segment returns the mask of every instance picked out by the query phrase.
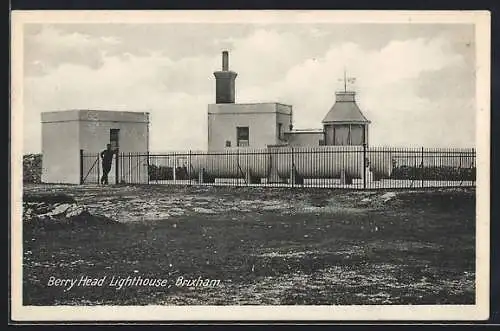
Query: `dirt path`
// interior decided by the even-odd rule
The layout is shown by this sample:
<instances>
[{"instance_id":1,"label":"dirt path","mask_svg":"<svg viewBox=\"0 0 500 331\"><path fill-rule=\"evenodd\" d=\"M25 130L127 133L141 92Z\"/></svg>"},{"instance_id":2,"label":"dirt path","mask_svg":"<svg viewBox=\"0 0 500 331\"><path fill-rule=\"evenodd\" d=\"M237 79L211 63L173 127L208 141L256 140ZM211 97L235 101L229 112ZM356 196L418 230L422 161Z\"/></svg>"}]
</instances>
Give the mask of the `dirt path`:
<instances>
[{"instance_id":1,"label":"dirt path","mask_svg":"<svg viewBox=\"0 0 500 331\"><path fill-rule=\"evenodd\" d=\"M399 304L474 303L474 256L475 210L474 191L450 189L422 192L347 192L331 190L301 190L258 188L145 186L120 186L116 187L32 185L25 187L25 193L51 192L68 194L95 215L103 215L119 222L113 226L79 227L75 226L46 231L24 228L24 303L37 305L56 304L345 304ZM165 288L133 286L118 290L110 286L85 288L75 287L69 291L47 286L48 278L75 278L84 275L95 278L137 276L167 279L172 286ZM215 279L221 282L217 287L179 287L174 284L181 277L188 279Z\"/></svg>"}]
</instances>

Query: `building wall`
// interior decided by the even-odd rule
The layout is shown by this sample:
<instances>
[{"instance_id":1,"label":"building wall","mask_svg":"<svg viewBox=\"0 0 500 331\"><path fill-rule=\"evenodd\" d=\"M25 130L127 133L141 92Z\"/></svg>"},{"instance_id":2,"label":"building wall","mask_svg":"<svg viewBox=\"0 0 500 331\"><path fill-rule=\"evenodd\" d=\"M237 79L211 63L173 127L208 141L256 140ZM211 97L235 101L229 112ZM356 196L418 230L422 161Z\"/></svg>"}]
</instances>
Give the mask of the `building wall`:
<instances>
[{"instance_id":1,"label":"building wall","mask_svg":"<svg viewBox=\"0 0 500 331\"><path fill-rule=\"evenodd\" d=\"M137 153L146 153L148 150L148 123L121 122L101 121L79 121L79 135L81 143L81 148L86 152L98 152L104 150L110 141L110 129L119 129L119 152L126 153L132 152Z\"/></svg>"},{"instance_id":2,"label":"building wall","mask_svg":"<svg viewBox=\"0 0 500 331\"><path fill-rule=\"evenodd\" d=\"M80 163L79 130L79 125L77 121L69 121L67 122L50 122L42 123L42 174L41 181L44 183L69 183L78 184L80 180L80 172L79 167Z\"/></svg>"},{"instance_id":3,"label":"building wall","mask_svg":"<svg viewBox=\"0 0 500 331\"><path fill-rule=\"evenodd\" d=\"M290 126L292 123L292 110L291 106L284 105L280 104L277 104L277 125L276 123L277 130L277 134L278 138L277 142L278 144L282 143L286 143L287 139L286 138L285 132L287 132L290 130ZM281 123L282 130L281 134L281 138L280 140L279 125Z\"/></svg>"},{"instance_id":4,"label":"building wall","mask_svg":"<svg viewBox=\"0 0 500 331\"><path fill-rule=\"evenodd\" d=\"M324 140L324 132L293 132L295 133L290 133L286 135L289 146L310 146L312 147L320 145L320 140Z\"/></svg>"},{"instance_id":5,"label":"building wall","mask_svg":"<svg viewBox=\"0 0 500 331\"><path fill-rule=\"evenodd\" d=\"M226 141L231 141L231 148L237 147L237 127L249 127L249 148L264 148L268 145L274 145L279 143L277 129L278 115L285 125L290 121L285 120L291 116L291 107L284 105L284 107L278 108L279 104L273 103L258 103L254 104L213 104L208 106L208 149L213 151L226 149ZM279 111L288 111L288 114L280 114Z\"/></svg>"},{"instance_id":6,"label":"building wall","mask_svg":"<svg viewBox=\"0 0 500 331\"><path fill-rule=\"evenodd\" d=\"M120 154L135 153L140 153L145 155L134 157L128 156L119 160L120 164L119 169L120 182L132 181L132 176L134 182L147 182L147 172L148 132L147 123L119 122L108 122L98 121L92 122L83 120L80 124L80 134L81 148L86 152L97 153L105 149L110 140L110 129L120 129L119 136L119 150ZM116 183L115 173L116 159L114 157L111 170L108 177L110 183Z\"/></svg>"}]
</instances>

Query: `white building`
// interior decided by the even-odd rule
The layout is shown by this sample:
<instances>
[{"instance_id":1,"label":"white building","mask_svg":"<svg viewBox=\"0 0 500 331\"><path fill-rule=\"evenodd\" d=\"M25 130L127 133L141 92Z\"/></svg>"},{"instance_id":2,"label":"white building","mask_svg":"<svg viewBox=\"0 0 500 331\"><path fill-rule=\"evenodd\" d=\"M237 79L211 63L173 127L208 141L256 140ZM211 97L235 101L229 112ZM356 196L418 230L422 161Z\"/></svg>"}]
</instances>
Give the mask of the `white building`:
<instances>
[{"instance_id":1,"label":"white building","mask_svg":"<svg viewBox=\"0 0 500 331\"><path fill-rule=\"evenodd\" d=\"M282 144L286 142L284 133L287 131L292 119L292 106L276 103L233 104L223 103L221 104L210 104L208 107L208 147L209 151L225 150L225 148L238 147L265 148L270 145Z\"/></svg>"},{"instance_id":2,"label":"white building","mask_svg":"<svg viewBox=\"0 0 500 331\"><path fill-rule=\"evenodd\" d=\"M225 50L222 54L222 69L214 73L216 83L215 94L215 104L208 104L208 151L224 150L235 147L247 147L260 149L277 145L294 147L317 147L325 145L344 146L361 146L368 143L368 127L370 122L363 114L356 103L354 91L337 91L335 103L324 118L322 129L311 129L301 130L293 129L293 113L292 106L274 102L260 103L236 103L236 86L235 81L238 76L236 72L229 70L229 53Z\"/></svg>"},{"instance_id":3,"label":"white building","mask_svg":"<svg viewBox=\"0 0 500 331\"><path fill-rule=\"evenodd\" d=\"M80 183L83 175L85 183L98 183L98 177L102 175L101 162L98 158L98 153L105 149L107 144L111 144L113 148L118 149L119 153L141 153L130 160L123 160L119 162L118 173L120 182L127 182L127 176L134 175L134 182L147 182L147 154L149 150L149 113L141 112L108 111L92 110L69 110L65 111L44 112L41 116L42 128L42 153L43 157L42 182L47 183L65 183L76 184ZM114 159L109 177L109 184L116 182L116 165ZM80 154L82 150L85 156L81 159Z\"/></svg>"},{"instance_id":4,"label":"white building","mask_svg":"<svg viewBox=\"0 0 500 331\"><path fill-rule=\"evenodd\" d=\"M306 129L298 130L293 128L293 106L274 102L260 103L236 103L236 72L229 70L229 53L225 50L222 54L222 69L215 72L215 104L208 104L208 150L214 154L207 163L207 177L226 176L240 176L244 173L248 181L258 183L264 177L273 182L279 182L289 178L340 178L346 180L347 176L358 178L365 176L368 169L364 169L363 148L368 142L368 127L370 122L363 114L356 103L355 92L346 90L347 77L344 77L344 91L336 92L335 103L324 118L322 129ZM303 152L292 160L293 150ZM215 156L218 151L229 153L219 157ZM345 154L335 153L340 150L353 152ZM250 153L239 155L242 148ZM293 170L286 168L294 162ZM361 156L354 160L348 159L353 156ZM347 158L350 164L346 167ZM249 152L254 150L255 154Z\"/></svg>"}]
</instances>

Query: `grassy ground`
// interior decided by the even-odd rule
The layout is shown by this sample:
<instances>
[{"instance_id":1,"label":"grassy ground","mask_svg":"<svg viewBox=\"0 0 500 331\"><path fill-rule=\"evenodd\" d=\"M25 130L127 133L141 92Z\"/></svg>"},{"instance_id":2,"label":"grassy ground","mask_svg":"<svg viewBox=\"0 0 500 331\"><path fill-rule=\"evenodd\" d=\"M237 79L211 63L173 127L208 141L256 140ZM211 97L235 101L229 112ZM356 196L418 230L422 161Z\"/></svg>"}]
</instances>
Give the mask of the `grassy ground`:
<instances>
[{"instance_id":1,"label":"grassy ground","mask_svg":"<svg viewBox=\"0 0 500 331\"><path fill-rule=\"evenodd\" d=\"M70 194L93 214L106 216L118 222L87 225L76 224L54 227L44 227L24 224L24 305L144 305L148 304L185 305L222 305L255 304L277 305L364 304L473 304L475 292L475 192L471 190L438 190L422 192L350 192L331 190L206 187L141 186L61 186L25 185L25 193L52 192ZM83 274L93 278L137 276L166 279L173 285L179 276L187 278L219 279L219 287L154 287L134 286L117 290L113 287L74 287L69 291L47 285L50 277L79 279Z\"/></svg>"}]
</instances>

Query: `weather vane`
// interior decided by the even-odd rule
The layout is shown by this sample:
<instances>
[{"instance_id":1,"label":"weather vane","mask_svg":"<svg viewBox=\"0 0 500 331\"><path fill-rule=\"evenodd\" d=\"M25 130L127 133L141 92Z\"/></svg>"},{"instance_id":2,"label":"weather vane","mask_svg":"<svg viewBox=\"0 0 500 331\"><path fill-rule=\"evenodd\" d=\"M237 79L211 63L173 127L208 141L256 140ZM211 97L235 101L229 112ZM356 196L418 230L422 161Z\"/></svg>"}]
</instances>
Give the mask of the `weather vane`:
<instances>
[{"instance_id":1,"label":"weather vane","mask_svg":"<svg viewBox=\"0 0 500 331\"><path fill-rule=\"evenodd\" d=\"M343 81L344 85L344 92L347 92L347 84L354 84L356 80L356 78L354 77L347 77L346 70L344 67L344 75L343 80L341 79L339 79L339 81Z\"/></svg>"}]
</instances>

